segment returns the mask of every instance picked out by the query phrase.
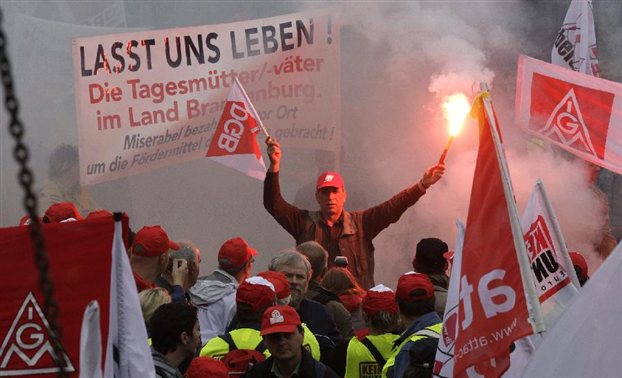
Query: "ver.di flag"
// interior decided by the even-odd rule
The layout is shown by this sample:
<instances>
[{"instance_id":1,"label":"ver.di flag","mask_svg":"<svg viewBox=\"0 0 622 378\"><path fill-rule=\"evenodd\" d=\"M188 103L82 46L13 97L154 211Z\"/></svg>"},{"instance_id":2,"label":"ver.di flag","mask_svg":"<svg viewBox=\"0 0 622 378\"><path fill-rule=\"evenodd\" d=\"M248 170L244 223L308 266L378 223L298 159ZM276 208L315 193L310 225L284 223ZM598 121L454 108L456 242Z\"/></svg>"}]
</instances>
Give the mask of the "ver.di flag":
<instances>
[{"instance_id":1,"label":"ver.di flag","mask_svg":"<svg viewBox=\"0 0 622 378\"><path fill-rule=\"evenodd\" d=\"M266 169L256 137L260 130L259 124L260 120L241 84L236 78L231 88L222 114L206 155L209 158L219 163L239 171L251 177L261 180L265 179Z\"/></svg>"},{"instance_id":2,"label":"ver.di flag","mask_svg":"<svg viewBox=\"0 0 622 378\"><path fill-rule=\"evenodd\" d=\"M527 132L542 138L587 161L622 175L622 84L587 75L521 55L518 64L516 104L516 123Z\"/></svg>"},{"instance_id":3,"label":"ver.di flag","mask_svg":"<svg viewBox=\"0 0 622 378\"><path fill-rule=\"evenodd\" d=\"M541 180L537 181L526 205L521 222L525 241L528 252L533 278L541 305L545 324L548 330L554 324L574 296L578 294L579 283L567 250L558 221ZM542 339L539 335L531 335L516 342L515 349L511 355L511 366L503 377L519 377Z\"/></svg>"},{"instance_id":4,"label":"ver.di flag","mask_svg":"<svg viewBox=\"0 0 622 378\"><path fill-rule=\"evenodd\" d=\"M465 377L477 374L486 377L498 377L508 368L510 347L513 341L543 329L539 305L530 275L526 252L500 137L488 92L483 92L475 102L471 113L478 118L480 141L473 182L464 240L460 277L451 277L460 280L458 322L454 353L454 377Z\"/></svg>"},{"instance_id":5,"label":"ver.di flag","mask_svg":"<svg viewBox=\"0 0 622 378\"><path fill-rule=\"evenodd\" d=\"M591 0L572 0L567 12L562 26L554 42L551 58L551 63L561 66L583 73L594 76L599 76L599 69L595 31Z\"/></svg>"}]
</instances>

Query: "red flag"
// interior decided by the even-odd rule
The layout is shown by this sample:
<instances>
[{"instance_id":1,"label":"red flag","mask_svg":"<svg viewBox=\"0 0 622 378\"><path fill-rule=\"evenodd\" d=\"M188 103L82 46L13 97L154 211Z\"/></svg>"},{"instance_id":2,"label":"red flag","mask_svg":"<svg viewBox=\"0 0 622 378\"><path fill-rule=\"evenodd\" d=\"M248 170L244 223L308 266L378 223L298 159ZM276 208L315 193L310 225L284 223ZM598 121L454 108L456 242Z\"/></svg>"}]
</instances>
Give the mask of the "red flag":
<instances>
[{"instance_id":1,"label":"red flag","mask_svg":"<svg viewBox=\"0 0 622 378\"><path fill-rule=\"evenodd\" d=\"M486 114L482 94L475 102L473 111L478 118L480 130L480 143L474 176L463 249L460 283L459 329L456 339L454 376L465 377L469 368L486 377L498 377L508 368L510 346L512 341L533 333L532 327L528 320L529 314L523 281L515 247L516 238L513 233L508 204L503 181L508 180L505 186L510 190L509 177L504 177L503 169L504 159L500 143L494 141L492 125ZM523 243L522 234L519 230L519 241ZM509 192L511 202L513 197Z\"/></svg>"},{"instance_id":2,"label":"red flag","mask_svg":"<svg viewBox=\"0 0 622 378\"><path fill-rule=\"evenodd\" d=\"M256 137L259 130L258 117L239 81L235 80L230 91L221 117L206 156L224 165L237 170L247 175L261 180L265 178L266 169Z\"/></svg>"},{"instance_id":3,"label":"red flag","mask_svg":"<svg viewBox=\"0 0 622 378\"><path fill-rule=\"evenodd\" d=\"M111 217L54 224L44 224L43 228L50 269L50 276L54 285L54 292L59 310L58 321L62 329L64 350L61 359L70 373L76 373L80 365L80 335L84 308L93 300L97 300L101 308L102 337L105 343L108 332L108 314L110 295L110 279L113 222ZM45 297L39 289L39 273L34 258L29 227L0 228L0 275L5 282L0 289L0 376L26 375L31 376L47 376L58 371L52 358L51 340L49 336L49 324L43 312Z\"/></svg>"},{"instance_id":4,"label":"red flag","mask_svg":"<svg viewBox=\"0 0 622 378\"><path fill-rule=\"evenodd\" d=\"M544 139L583 159L607 169L622 174L622 84L579 73L525 56L520 56L518 66L516 104L516 122L526 131Z\"/></svg>"}]
</instances>

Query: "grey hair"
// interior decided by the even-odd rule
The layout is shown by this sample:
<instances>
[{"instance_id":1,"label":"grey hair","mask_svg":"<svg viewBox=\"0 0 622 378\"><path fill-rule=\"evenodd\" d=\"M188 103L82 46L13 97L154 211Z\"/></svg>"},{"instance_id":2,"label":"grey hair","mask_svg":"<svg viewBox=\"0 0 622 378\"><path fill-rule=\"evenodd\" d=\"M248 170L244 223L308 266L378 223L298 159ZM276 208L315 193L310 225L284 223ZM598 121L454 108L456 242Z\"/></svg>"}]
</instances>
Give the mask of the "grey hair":
<instances>
[{"instance_id":1,"label":"grey hair","mask_svg":"<svg viewBox=\"0 0 622 378\"><path fill-rule=\"evenodd\" d=\"M307 241L297 246L296 249L305 256L310 262L313 270L313 274L312 278L315 280L322 274L327 266L327 262L329 254L320 244L315 241Z\"/></svg>"},{"instance_id":2,"label":"grey hair","mask_svg":"<svg viewBox=\"0 0 622 378\"><path fill-rule=\"evenodd\" d=\"M272 258L269 264L268 269L272 271L276 271L278 267L285 265L287 266L303 264L306 268L307 272L307 279L311 277L313 273L313 270L309 261L304 255L299 252L295 250L284 250L277 255Z\"/></svg>"},{"instance_id":3,"label":"grey hair","mask_svg":"<svg viewBox=\"0 0 622 378\"><path fill-rule=\"evenodd\" d=\"M173 250L169 253L169 260L167 270L172 270L172 264L175 259L182 259L187 261L189 267L196 264L195 248L198 250L198 247L193 243L189 241L178 241L179 248L177 251Z\"/></svg>"}]
</instances>

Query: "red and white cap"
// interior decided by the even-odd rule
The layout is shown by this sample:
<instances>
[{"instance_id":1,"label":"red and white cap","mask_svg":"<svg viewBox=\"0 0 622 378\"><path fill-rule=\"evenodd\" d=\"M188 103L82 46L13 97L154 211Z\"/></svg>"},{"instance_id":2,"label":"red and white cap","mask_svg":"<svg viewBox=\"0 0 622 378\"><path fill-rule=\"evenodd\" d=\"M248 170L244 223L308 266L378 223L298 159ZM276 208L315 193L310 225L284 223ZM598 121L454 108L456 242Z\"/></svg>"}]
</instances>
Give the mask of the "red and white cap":
<instances>
[{"instance_id":1,"label":"red and white cap","mask_svg":"<svg viewBox=\"0 0 622 378\"><path fill-rule=\"evenodd\" d=\"M319 190L323 188L329 187L340 188L345 188L344 180L340 174L336 172L323 172L318 178L316 184L316 190Z\"/></svg>"},{"instance_id":2,"label":"red and white cap","mask_svg":"<svg viewBox=\"0 0 622 378\"><path fill-rule=\"evenodd\" d=\"M263 315L261 330L261 336L276 333L293 333L301 323L300 317L294 308L290 306L274 306L267 308Z\"/></svg>"}]
</instances>

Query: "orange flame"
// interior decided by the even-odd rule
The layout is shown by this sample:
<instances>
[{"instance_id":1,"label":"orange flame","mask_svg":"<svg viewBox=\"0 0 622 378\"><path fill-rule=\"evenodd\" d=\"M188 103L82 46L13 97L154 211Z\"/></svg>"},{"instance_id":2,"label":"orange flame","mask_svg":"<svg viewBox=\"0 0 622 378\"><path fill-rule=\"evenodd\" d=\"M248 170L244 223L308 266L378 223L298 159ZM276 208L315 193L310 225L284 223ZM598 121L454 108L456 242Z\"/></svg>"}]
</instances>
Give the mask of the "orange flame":
<instances>
[{"instance_id":1,"label":"orange flame","mask_svg":"<svg viewBox=\"0 0 622 378\"><path fill-rule=\"evenodd\" d=\"M470 104L466 96L462 93L457 93L446 97L442 103L444 117L448 120L448 131L450 137L454 137L459 133L463 126L467 116L471 108Z\"/></svg>"}]
</instances>

